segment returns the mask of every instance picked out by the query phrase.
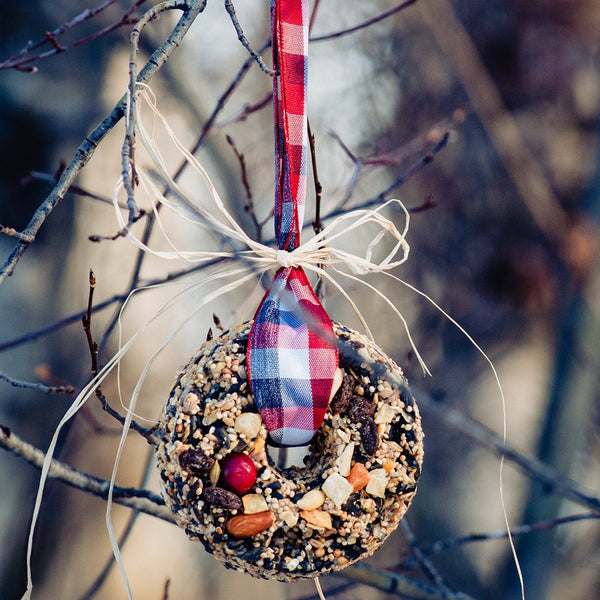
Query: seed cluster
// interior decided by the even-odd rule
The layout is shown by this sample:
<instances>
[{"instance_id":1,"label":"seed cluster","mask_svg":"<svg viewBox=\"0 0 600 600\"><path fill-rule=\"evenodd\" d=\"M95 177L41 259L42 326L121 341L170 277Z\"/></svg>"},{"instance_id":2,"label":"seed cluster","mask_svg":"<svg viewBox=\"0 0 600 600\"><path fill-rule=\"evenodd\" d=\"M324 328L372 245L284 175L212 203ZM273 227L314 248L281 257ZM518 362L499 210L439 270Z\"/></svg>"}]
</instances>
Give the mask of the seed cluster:
<instances>
[{"instance_id":1,"label":"seed cluster","mask_svg":"<svg viewBox=\"0 0 600 600\"><path fill-rule=\"evenodd\" d=\"M266 450L267 431L253 401L246 375L246 352L250 324L246 324L205 343L194 358L178 375L160 421L161 442L155 450L166 502L172 509L178 523L192 540L198 540L226 566L260 577L283 581L314 576L342 568L373 553L393 531L408 508L415 492L423 457L423 437L418 410L399 367L364 336L339 325L333 325L340 347L340 363L325 420L310 444L304 467L277 468ZM222 468L235 455L251 459L256 467L256 481L249 489L223 477Z\"/></svg>"}]
</instances>

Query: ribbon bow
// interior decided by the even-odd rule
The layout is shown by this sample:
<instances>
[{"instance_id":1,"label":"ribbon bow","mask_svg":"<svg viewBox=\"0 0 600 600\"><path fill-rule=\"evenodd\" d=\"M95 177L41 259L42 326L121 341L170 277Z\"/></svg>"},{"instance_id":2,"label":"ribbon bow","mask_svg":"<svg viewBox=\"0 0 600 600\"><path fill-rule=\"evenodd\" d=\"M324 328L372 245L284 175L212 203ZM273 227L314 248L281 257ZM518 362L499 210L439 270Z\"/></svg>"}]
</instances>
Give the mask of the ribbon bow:
<instances>
[{"instance_id":1,"label":"ribbon bow","mask_svg":"<svg viewBox=\"0 0 600 600\"><path fill-rule=\"evenodd\" d=\"M256 403L272 440L277 444L289 446L307 444L323 421L329 402L334 376L338 363L338 354L330 319L314 292L302 267L293 263L293 251L300 246L300 233L303 222L307 175L307 128L306 105L308 25L308 0L274 0L271 5L274 66L280 74L274 80L274 104L276 179L274 222L278 249L276 258L281 267L276 273L271 288L265 295L256 313L249 337L247 358L249 379Z\"/></svg>"}]
</instances>

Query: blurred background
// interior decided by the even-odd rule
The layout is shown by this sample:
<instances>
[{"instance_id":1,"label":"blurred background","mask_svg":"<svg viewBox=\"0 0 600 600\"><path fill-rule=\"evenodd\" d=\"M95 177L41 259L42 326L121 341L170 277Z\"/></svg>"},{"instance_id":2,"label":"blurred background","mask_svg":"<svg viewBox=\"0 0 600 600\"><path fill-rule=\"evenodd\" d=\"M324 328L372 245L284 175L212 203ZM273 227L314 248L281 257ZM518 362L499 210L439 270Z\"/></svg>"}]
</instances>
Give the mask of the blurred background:
<instances>
[{"instance_id":1,"label":"blurred background","mask_svg":"<svg viewBox=\"0 0 600 600\"><path fill-rule=\"evenodd\" d=\"M494 361L505 392L508 441L521 467L505 462L504 493L511 526L543 524L514 537L529 600L587 600L600 596L600 456L599 355L600 83L600 3L582 0L419 0L366 28L330 37L398 6L391 0L316 2L310 51L309 113L323 193L322 214L354 207L385 193L411 208L410 259L396 274L431 297L467 330ZM137 250L123 238L92 243L90 235L112 236L120 229L109 201L119 175L124 125L119 122L103 140L71 191L50 215L11 276L1 284L0 372L13 379L0 381L0 421L32 445L45 449L74 394L46 394L19 381L81 388L89 381L91 361L79 314L87 308L89 268L97 277L92 331L100 346L99 364L105 364L119 344L115 316L132 285L164 280L187 265L145 258L139 268ZM434 543L506 529L500 505L498 453L493 448L503 430L503 408L491 369L467 338L426 300L403 286L370 275L366 280L386 294L402 312L433 377L424 379L402 326L380 298L352 281L346 288L367 319L379 345L406 369L421 407L426 438L425 464L418 493L405 520L448 588L481 599L520 599L517 574L506 539L475 541L436 551ZM22 231L82 142L127 90L130 24L96 38L95 33L120 21L129 9L134 20L154 3L125 1L30 0L3 4L0 31L0 225ZM188 148L206 131L197 154L228 206L250 236L270 239L273 186L271 79L252 62L238 77L247 56L221 2L209 1L181 45L151 83L160 109ZM143 514L132 523L130 509L114 507L116 535L132 525L122 551L135 598L226 599L240 593L246 598L305 599L315 594L312 582L285 584L255 580L225 570L174 526ZM105 524L105 501L58 483L48 483L34 545L34 599L125 598L118 570L113 567L97 589L91 587L112 556ZM39 472L11 453L1 452L0 463L0 598L11 600L24 592L26 543ZM215 311L226 328L252 316L260 297L252 284L199 311L152 367L137 410L141 423L150 426L159 416L175 373L205 338ZM62 432L57 457L95 477L109 478L121 429L93 397ZM192 295L146 330L121 368L122 393L125 403L146 361L181 315L193 313L201 298ZM197 272L135 296L121 319L125 340L174 294L203 275ZM117 479L120 484L159 490L146 441L131 433ZM431 584L414 562L407 532L399 529L368 563ZM269 40L268 2L240 0L235 4L239 20L254 49ZM218 248L205 231L165 215L165 225L180 249ZM141 40L138 66L168 36L181 13L168 13L147 27ZM357 584L338 591L344 574L322 580L327 598L385 598L390 594ZM332 318L359 329L361 325L338 293L326 285L324 301ZM226 135L244 156L255 207L249 211L240 165ZM99 14L54 36L46 34L96 6ZM207 193L192 174L183 173L183 185L203 203ZM102 386L109 403L122 411L115 377ZM0 263L5 263L16 238L0 234ZM174 173L180 159L159 139ZM314 197L309 183L306 223L313 219ZM549 467L548 477L535 476L535 459ZM143 217L134 227L140 237L152 220ZM46 42L11 61L32 40ZM560 518L583 514L582 521L561 524ZM149 240L159 248L165 242L153 231ZM407 171L414 174L402 185L392 186Z\"/></svg>"}]
</instances>

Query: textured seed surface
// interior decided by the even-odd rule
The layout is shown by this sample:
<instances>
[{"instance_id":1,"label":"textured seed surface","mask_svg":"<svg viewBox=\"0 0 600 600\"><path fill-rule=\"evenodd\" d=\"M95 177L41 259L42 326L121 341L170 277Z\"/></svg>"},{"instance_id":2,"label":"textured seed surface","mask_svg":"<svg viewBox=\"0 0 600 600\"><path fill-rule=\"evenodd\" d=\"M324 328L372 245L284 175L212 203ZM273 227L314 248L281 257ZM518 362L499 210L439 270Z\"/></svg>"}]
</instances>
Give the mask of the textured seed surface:
<instances>
[{"instance_id":1,"label":"textured seed surface","mask_svg":"<svg viewBox=\"0 0 600 600\"><path fill-rule=\"evenodd\" d=\"M291 470L276 468L267 453L265 444L266 430L254 404L247 378L248 323L205 344L178 376L160 421L161 440L156 451L165 500L175 513L178 522L192 540L201 540L208 551L227 566L260 577L285 581L314 576L336 570L372 554L397 525L415 491L423 454L419 411L405 389L354 360L355 351L344 352L345 346L358 348L385 373L403 379L400 369L367 339L339 325L333 325L340 342L340 365L325 422L311 443L305 465ZM247 492L227 486L223 471L231 455L245 455L256 466L256 480ZM212 460L214 464L205 472L192 472L191 464L203 469ZM182 456L188 450L200 450L202 455Z\"/></svg>"},{"instance_id":2,"label":"textured seed surface","mask_svg":"<svg viewBox=\"0 0 600 600\"><path fill-rule=\"evenodd\" d=\"M205 489L203 495L206 501L213 506L230 510L236 510L242 507L242 502L241 498L232 492L217 486L213 486Z\"/></svg>"},{"instance_id":3,"label":"textured seed surface","mask_svg":"<svg viewBox=\"0 0 600 600\"><path fill-rule=\"evenodd\" d=\"M343 477L338 473L333 472L327 479L322 487L324 493L333 501L336 506L341 506L348 498L353 491L353 486Z\"/></svg>"}]
</instances>

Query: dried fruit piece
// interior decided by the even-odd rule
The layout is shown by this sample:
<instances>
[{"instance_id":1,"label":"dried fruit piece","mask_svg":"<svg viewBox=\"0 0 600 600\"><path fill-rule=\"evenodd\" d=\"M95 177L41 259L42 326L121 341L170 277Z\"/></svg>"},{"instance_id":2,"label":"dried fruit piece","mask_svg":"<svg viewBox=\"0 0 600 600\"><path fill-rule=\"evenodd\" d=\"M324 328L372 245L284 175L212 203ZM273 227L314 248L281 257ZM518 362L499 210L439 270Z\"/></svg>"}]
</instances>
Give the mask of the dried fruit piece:
<instances>
[{"instance_id":1,"label":"dried fruit piece","mask_svg":"<svg viewBox=\"0 0 600 600\"><path fill-rule=\"evenodd\" d=\"M370 472L370 478L367 484L366 488L366 492L372 496L383 498L385 497L385 492L388 480L386 471L382 468L378 468L380 469L375 469Z\"/></svg>"},{"instance_id":2,"label":"dried fruit piece","mask_svg":"<svg viewBox=\"0 0 600 600\"><path fill-rule=\"evenodd\" d=\"M269 511L265 511L260 513L250 514L245 514L237 515L228 520L226 524L227 532L234 537L241 538L251 537L260 533L271 527L275 520L273 514Z\"/></svg>"},{"instance_id":3,"label":"dried fruit piece","mask_svg":"<svg viewBox=\"0 0 600 600\"><path fill-rule=\"evenodd\" d=\"M247 494L242 497L242 501L245 514L253 514L263 512L269 509L265 499L263 495L259 494Z\"/></svg>"},{"instance_id":4,"label":"dried fruit piece","mask_svg":"<svg viewBox=\"0 0 600 600\"><path fill-rule=\"evenodd\" d=\"M300 515L312 528L320 530L332 529L332 521L330 513L320 510L300 510Z\"/></svg>"},{"instance_id":5,"label":"dried fruit piece","mask_svg":"<svg viewBox=\"0 0 600 600\"><path fill-rule=\"evenodd\" d=\"M354 395L349 404L348 411L348 415L352 421L359 423L369 419L373 416L376 407L374 402L364 397Z\"/></svg>"},{"instance_id":6,"label":"dried fruit piece","mask_svg":"<svg viewBox=\"0 0 600 600\"><path fill-rule=\"evenodd\" d=\"M361 463L356 462L353 466L347 478L348 482L353 486L353 490L354 492L358 491L364 487L369 482L370 476L368 469Z\"/></svg>"},{"instance_id":7,"label":"dried fruit piece","mask_svg":"<svg viewBox=\"0 0 600 600\"><path fill-rule=\"evenodd\" d=\"M394 469L396 463L390 459L387 459L384 464L383 466L384 470L388 473Z\"/></svg>"},{"instance_id":8,"label":"dried fruit piece","mask_svg":"<svg viewBox=\"0 0 600 600\"><path fill-rule=\"evenodd\" d=\"M353 486L343 477L339 473L333 472L322 485L322 489L326 496L332 500L336 506L341 506L348 498L353 491Z\"/></svg>"},{"instance_id":9,"label":"dried fruit piece","mask_svg":"<svg viewBox=\"0 0 600 600\"><path fill-rule=\"evenodd\" d=\"M334 413L343 413L346 409L353 393L354 384L352 376L345 374L340 388L333 398L330 403L330 410Z\"/></svg>"},{"instance_id":10,"label":"dried fruit piece","mask_svg":"<svg viewBox=\"0 0 600 600\"><path fill-rule=\"evenodd\" d=\"M222 478L226 487L240 494L244 494L251 489L256 481L257 475L257 470L253 461L247 454L239 453L230 453L224 460L222 466Z\"/></svg>"},{"instance_id":11,"label":"dried fruit piece","mask_svg":"<svg viewBox=\"0 0 600 600\"><path fill-rule=\"evenodd\" d=\"M369 418L369 420L364 421L360 430L361 440L365 453L370 456L374 455L380 444L380 440L377 426L373 420Z\"/></svg>"},{"instance_id":12,"label":"dried fruit piece","mask_svg":"<svg viewBox=\"0 0 600 600\"><path fill-rule=\"evenodd\" d=\"M215 462L213 458L206 456L200 449L189 449L182 452L178 457L179 463L183 469L193 474L198 475L207 473L211 468Z\"/></svg>"},{"instance_id":13,"label":"dried fruit piece","mask_svg":"<svg viewBox=\"0 0 600 600\"><path fill-rule=\"evenodd\" d=\"M323 504L325 500L325 496L321 490L317 489L313 489L306 493L303 497L298 500L296 504L299 509L306 510L311 510L319 508Z\"/></svg>"},{"instance_id":14,"label":"dried fruit piece","mask_svg":"<svg viewBox=\"0 0 600 600\"><path fill-rule=\"evenodd\" d=\"M242 506L242 500L237 495L232 492L217 486L213 486L204 489L203 496L208 503L216 507L231 510L239 510Z\"/></svg>"}]
</instances>

